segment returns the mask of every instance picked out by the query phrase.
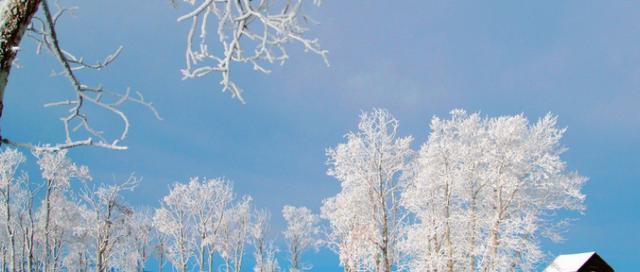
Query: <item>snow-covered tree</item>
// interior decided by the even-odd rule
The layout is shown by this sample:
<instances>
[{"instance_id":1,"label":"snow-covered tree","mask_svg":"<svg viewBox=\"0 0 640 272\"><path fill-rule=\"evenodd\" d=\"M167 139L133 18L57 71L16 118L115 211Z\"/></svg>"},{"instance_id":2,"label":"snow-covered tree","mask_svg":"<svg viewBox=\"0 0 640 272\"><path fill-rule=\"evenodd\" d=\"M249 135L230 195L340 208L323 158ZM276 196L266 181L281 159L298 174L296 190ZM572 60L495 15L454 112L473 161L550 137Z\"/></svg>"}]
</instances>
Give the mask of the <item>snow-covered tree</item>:
<instances>
[{"instance_id":1,"label":"snow-covered tree","mask_svg":"<svg viewBox=\"0 0 640 272\"><path fill-rule=\"evenodd\" d=\"M155 227L155 223L153 220L152 223L154 225L153 232L154 241L153 254L157 257L158 267L158 271L164 271L164 267L167 261L166 257L169 249L168 246L168 241L170 240L166 235L159 231L159 228Z\"/></svg>"},{"instance_id":2,"label":"snow-covered tree","mask_svg":"<svg viewBox=\"0 0 640 272\"><path fill-rule=\"evenodd\" d=\"M232 206L234 198L232 186L229 182L221 179L208 179L193 178L187 183L176 183L171 189L170 193L163 198L162 207L156 210L153 221L155 226L166 241L167 257L177 270L187 269L191 261L194 261L200 271L205 271L209 266L209 271L214 271L214 255L226 241L221 237L228 221L238 215Z\"/></svg>"},{"instance_id":3,"label":"snow-covered tree","mask_svg":"<svg viewBox=\"0 0 640 272\"><path fill-rule=\"evenodd\" d=\"M218 251L224 262L224 271L231 271L238 272L242 271L243 262L247 244L250 238L251 224L252 197L244 196L232 207L227 212L228 216L224 217L220 232L220 241Z\"/></svg>"},{"instance_id":4,"label":"snow-covered tree","mask_svg":"<svg viewBox=\"0 0 640 272\"><path fill-rule=\"evenodd\" d=\"M40 208L42 212L43 231L42 235L44 242L42 249L44 253L42 258L43 268L45 272L49 271L48 266L51 260L49 255L50 243L50 233L52 201L52 196L56 194L63 194L69 188L71 179L76 179L82 181L91 180L87 166L79 166L72 162L67 156L67 150L62 150L57 152L40 151L33 153L37 158L42 177L45 183L44 189L45 195L43 202Z\"/></svg>"},{"instance_id":5,"label":"snow-covered tree","mask_svg":"<svg viewBox=\"0 0 640 272\"><path fill-rule=\"evenodd\" d=\"M398 250L397 246L406 215L400 204L400 194L405 185L404 179L400 179L400 174L407 166L412 153L410 147L411 137L397 137L398 121L385 110L377 109L369 113L361 114L357 132L348 133L345 137L347 142L327 151L330 167L328 174L334 177L340 182L341 190L335 197L325 200L322 209L322 216L329 221L330 227L328 240L339 255L341 263L347 271L380 271L389 272L394 265L398 265Z\"/></svg>"},{"instance_id":6,"label":"snow-covered tree","mask_svg":"<svg viewBox=\"0 0 640 272\"><path fill-rule=\"evenodd\" d=\"M183 196L176 188L182 185L175 185L173 190L171 190L170 194L164 197L162 203L162 208L156 209L153 220L154 225L158 230L161 235L165 237L166 242L166 256L169 262L174 266L176 270L182 272L186 271L189 262L193 256L193 242L191 238L191 226L189 220L190 211L188 206L183 204Z\"/></svg>"},{"instance_id":7,"label":"snow-covered tree","mask_svg":"<svg viewBox=\"0 0 640 272\"><path fill-rule=\"evenodd\" d=\"M557 128L556 117L548 115L531 125L523 115L482 118L477 113L469 115L464 110L453 110L449 121L434 117L431 122L431 131L427 141L421 148L411 174L411 184L402 195L402 204L415 214L416 223L410 226L403 248L410 257L409 266L412 271L531 271L543 255L539 245L540 236L552 234L553 238L557 237L552 223L559 220L556 211L565 210L583 211L584 195L580 192L585 178L567 170L566 163L559 157L565 149L559 143L565 130Z\"/></svg>"},{"instance_id":8,"label":"snow-covered tree","mask_svg":"<svg viewBox=\"0 0 640 272\"><path fill-rule=\"evenodd\" d=\"M282 214L287 224L287 226L283 233L289 252L290 272L298 272L311 269L311 267L301 262L300 258L303 252L311 248L318 248L319 242L317 235L319 234L319 217L306 207L295 207L287 205L283 207Z\"/></svg>"},{"instance_id":9,"label":"snow-covered tree","mask_svg":"<svg viewBox=\"0 0 640 272\"><path fill-rule=\"evenodd\" d=\"M20 183L19 179L16 175L17 169L25 160L24 155L16 150L12 149L6 149L0 153L0 209L3 213L1 222L4 227L4 238L2 242L9 252L8 262L9 261L8 269L12 272L16 272L17 254L16 249L17 231L15 227L16 217L16 202L14 194L19 187L18 183Z\"/></svg>"},{"instance_id":10,"label":"snow-covered tree","mask_svg":"<svg viewBox=\"0 0 640 272\"><path fill-rule=\"evenodd\" d=\"M85 189L81 195L82 203L86 206L83 224L75 229L77 233L83 233L91 240L92 264L96 272L106 272L114 269L124 271L136 271L143 257L138 254L137 240L134 235L134 211L123 199L122 192L131 191L138 185L139 179L131 175L127 180L119 184L109 185L103 184L94 190Z\"/></svg>"},{"instance_id":11,"label":"snow-covered tree","mask_svg":"<svg viewBox=\"0 0 640 272\"><path fill-rule=\"evenodd\" d=\"M33 271L35 266L36 235L37 227L34 205L38 191L38 187L30 180L26 172L23 172L21 176L17 179L18 183L13 187L15 191L13 195L15 214L17 217L17 227L19 234L21 248L21 257L17 259L22 261L19 262L19 271Z\"/></svg>"},{"instance_id":12,"label":"snow-covered tree","mask_svg":"<svg viewBox=\"0 0 640 272\"><path fill-rule=\"evenodd\" d=\"M47 210L45 204L41 205L37 215L38 217L38 233L37 238L44 251L42 262L47 261L47 266L45 271L59 271L63 266L70 267L75 267L81 264L89 265L86 261L92 256L90 249L95 241L90 238L86 233L78 230L88 228L85 216L89 211L83 206L71 199L61 191L56 191L49 197L50 205L48 213L49 216L47 221Z\"/></svg>"},{"instance_id":13,"label":"snow-covered tree","mask_svg":"<svg viewBox=\"0 0 640 272\"><path fill-rule=\"evenodd\" d=\"M361 216L365 211L365 205L360 205L367 202L367 195L366 191L359 191L351 190L349 194L340 193L335 197L327 199L323 202L321 213L323 218L329 221L329 225L328 230L324 231L327 238L327 245L334 253L338 254L340 262L346 272L367 271L375 271L377 266L378 257L378 249L373 239L376 230L374 225L370 225L370 220L365 216Z\"/></svg>"},{"instance_id":14,"label":"snow-covered tree","mask_svg":"<svg viewBox=\"0 0 640 272\"><path fill-rule=\"evenodd\" d=\"M70 84L73 98L46 104L47 107L61 107L67 109L69 113L61 118L65 132L65 142L51 146L36 146L4 137L0 138L2 143L54 151L85 145L91 145L114 149L127 149L120 143L128 136L129 120L123 108L126 103L140 104L148 108L159 118L159 114L150 102L146 101L140 92L133 92L129 89L122 91L111 90L102 85L92 86L84 82L81 71L97 71L108 67L119 57L123 47L118 47L113 53L96 63L85 62L84 57L78 56L71 49L62 47L58 24L63 16L76 8L61 7L57 1L53 7L51 0L18 0L14 1L0 1L0 118L2 114L4 98L10 72L26 33L35 40L39 52L45 49L60 63L60 71L54 74L66 77ZM287 49L289 44L299 44L305 51L315 53L323 57L326 63L328 53L320 47L317 39L307 37L310 18L304 11L309 5L320 5L320 0L309 1L305 0L263 0L259 1L243 0L234 1L224 0L171 0L173 4L183 3L189 9L178 18L178 22L188 22L190 26L186 36L185 66L181 71L183 79L197 78L213 73L221 75L220 85L224 91L230 91L233 97L243 101L241 88L233 81L231 74L234 65L249 64L257 71L268 73L270 64L283 64L288 58ZM119 133L112 135L94 127L91 117L92 107L110 112L123 123L123 128ZM77 129L91 136L83 139L78 138Z\"/></svg>"},{"instance_id":15,"label":"snow-covered tree","mask_svg":"<svg viewBox=\"0 0 640 272\"><path fill-rule=\"evenodd\" d=\"M279 271L279 265L275 255L276 255L277 251L272 241L266 239L266 237L270 229L269 223L271 216L267 210L261 209L253 211L253 216L252 225L250 231L251 240L254 250L253 256L255 261L254 272L274 272Z\"/></svg>"},{"instance_id":16,"label":"snow-covered tree","mask_svg":"<svg viewBox=\"0 0 640 272\"><path fill-rule=\"evenodd\" d=\"M133 211L133 215L130 217L129 224L131 231L130 238L132 239L136 254L135 254L138 261L136 271L140 272L144 272L145 263L151 255L153 250L154 236L153 217L151 210L147 209L137 209Z\"/></svg>"},{"instance_id":17,"label":"snow-covered tree","mask_svg":"<svg viewBox=\"0 0 640 272\"><path fill-rule=\"evenodd\" d=\"M74 233L74 228L83 224L80 218L80 207L66 197L65 193L69 187L69 183L72 178L88 179L88 170L84 167L79 167L69 161L63 152L59 154L38 154L42 175L45 180L44 184L37 186L31 182L26 174L16 175L16 171L19 165L25 161L25 157L16 150L6 149L0 154L0 209L3 215L0 219L0 224L6 230L0 235L2 239L1 243L8 254L7 259L9 271L54 271L60 269L66 256L80 240ZM39 189L45 189L45 196L38 196ZM42 198L41 205L34 207L34 203Z\"/></svg>"},{"instance_id":18,"label":"snow-covered tree","mask_svg":"<svg viewBox=\"0 0 640 272\"><path fill-rule=\"evenodd\" d=\"M196 179L192 179L188 185L188 189L193 206L192 212L194 220L193 224L197 226L195 230L196 234L196 243L198 246L195 251L199 253L198 263L200 271L204 271L207 266L213 271L214 261L215 246L219 241L218 235L223 224L227 211L230 207L233 200L233 189L230 183L221 179L211 179L201 182ZM207 254L208 256L208 265L207 262Z\"/></svg>"}]
</instances>

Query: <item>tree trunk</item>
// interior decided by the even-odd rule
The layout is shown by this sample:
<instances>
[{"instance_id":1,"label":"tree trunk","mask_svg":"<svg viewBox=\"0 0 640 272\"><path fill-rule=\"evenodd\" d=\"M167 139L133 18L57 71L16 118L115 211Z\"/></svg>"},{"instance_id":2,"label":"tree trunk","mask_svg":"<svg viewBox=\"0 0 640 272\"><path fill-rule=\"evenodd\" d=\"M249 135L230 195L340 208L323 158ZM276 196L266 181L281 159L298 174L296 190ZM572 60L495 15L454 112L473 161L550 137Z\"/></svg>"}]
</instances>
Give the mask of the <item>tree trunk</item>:
<instances>
[{"instance_id":1,"label":"tree trunk","mask_svg":"<svg viewBox=\"0 0 640 272\"><path fill-rule=\"evenodd\" d=\"M47 191L45 201L45 217L44 236L45 240L43 260L43 272L48 272L49 252L49 234L50 212L50 196L53 188L52 187L52 181L48 179L47 184Z\"/></svg>"},{"instance_id":2,"label":"tree trunk","mask_svg":"<svg viewBox=\"0 0 640 272\"><path fill-rule=\"evenodd\" d=\"M5 207L5 222L6 220L5 228L6 234L9 241L9 271L14 272L16 271L15 266L16 261L15 258L15 241L14 232L12 228L11 215L11 181L7 181L6 191L4 195Z\"/></svg>"},{"instance_id":3,"label":"tree trunk","mask_svg":"<svg viewBox=\"0 0 640 272\"><path fill-rule=\"evenodd\" d=\"M58 271L58 268L61 254L62 240L60 240L64 235L64 231L62 231L54 240L52 252L53 252L52 256L53 256L51 271L54 272Z\"/></svg>"},{"instance_id":4,"label":"tree trunk","mask_svg":"<svg viewBox=\"0 0 640 272\"><path fill-rule=\"evenodd\" d=\"M210 272L214 272L214 250L210 249L209 252L209 260L208 271Z\"/></svg>"},{"instance_id":5,"label":"tree trunk","mask_svg":"<svg viewBox=\"0 0 640 272\"><path fill-rule=\"evenodd\" d=\"M5 247L2 247L2 260L1 265L2 263L1 270L2 272L6 271L6 251Z\"/></svg>"},{"instance_id":6,"label":"tree trunk","mask_svg":"<svg viewBox=\"0 0 640 272\"><path fill-rule=\"evenodd\" d=\"M162 245L160 251L161 249L159 256L159 272L162 272L164 267L164 245Z\"/></svg>"},{"instance_id":7,"label":"tree trunk","mask_svg":"<svg viewBox=\"0 0 640 272\"><path fill-rule=\"evenodd\" d=\"M469 272L475 272L476 260L475 252L476 240L477 216L476 195L474 194L472 198L471 205L470 205L472 213L471 218L470 235L468 252L469 258Z\"/></svg>"},{"instance_id":8,"label":"tree trunk","mask_svg":"<svg viewBox=\"0 0 640 272\"><path fill-rule=\"evenodd\" d=\"M382 236L383 234L382 240L383 238L382 255L382 271L385 272L390 272L391 270L391 265L389 247L389 234L387 218L386 211L386 207L383 206L383 231Z\"/></svg>"},{"instance_id":9,"label":"tree trunk","mask_svg":"<svg viewBox=\"0 0 640 272\"><path fill-rule=\"evenodd\" d=\"M36 13L41 0L4 0L0 2L0 118L2 115L4 94L8 81L9 74L18 51L18 47L23 37L25 31L35 13Z\"/></svg>"},{"instance_id":10,"label":"tree trunk","mask_svg":"<svg viewBox=\"0 0 640 272\"><path fill-rule=\"evenodd\" d=\"M18 263L19 267L19 271L26 271L25 266L25 262L24 262L26 254L26 250L27 246L26 242L27 238L27 234L28 233L24 232L24 228L22 228L23 230L22 238L21 255L19 258L20 261Z\"/></svg>"},{"instance_id":11,"label":"tree trunk","mask_svg":"<svg viewBox=\"0 0 640 272\"><path fill-rule=\"evenodd\" d=\"M104 266L103 262L102 249L99 248L96 253L96 272L103 272L104 270L103 266Z\"/></svg>"},{"instance_id":12,"label":"tree trunk","mask_svg":"<svg viewBox=\"0 0 640 272\"><path fill-rule=\"evenodd\" d=\"M450 187L451 185L448 180L445 189L445 198L446 196L445 205L445 231L444 235L445 243L447 254L447 272L454 272L453 261L453 247L451 239L451 206L450 208L451 202L451 189Z\"/></svg>"},{"instance_id":13,"label":"tree trunk","mask_svg":"<svg viewBox=\"0 0 640 272\"><path fill-rule=\"evenodd\" d=\"M140 262L138 271L140 272L144 272L144 268L147 258L147 252L145 246L145 244L143 244L142 247L142 254Z\"/></svg>"},{"instance_id":14,"label":"tree trunk","mask_svg":"<svg viewBox=\"0 0 640 272\"><path fill-rule=\"evenodd\" d=\"M291 266L293 271L298 272L299 270L299 261L298 263L300 253L298 252L297 247L294 246L291 251Z\"/></svg>"},{"instance_id":15,"label":"tree trunk","mask_svg":"<svg viewBox=\"0 0 640 272\"><path fill-rule=\"evenodd\" d=\"M381 250L382 266L382 272L391 272L391 262L389 248L390 239L388 213L387 209L386 196L385 192L386 190L385 184L387 183L382 175L383 171L382 164L382 152L378 151L379 155L378 168L378 195L380 203L380 208L382 212L382 245Z\"/></svg>"},{"instance_id":16,"label":"tree trunk","mask_svg":"<svg viewBox=\"0 0 640 272\"><path fill-rule=\"evenodd\" d=\"M206 238L206 231L204 227L202 225L200 230L202 234L201 233L200 250L200 254L199 259L200 257L199 263L200 267L199 270L200 272L204 272L205 270L205 246L204 242Z\"/></svg>"},{"instance_id":17,"label":"tree trunk","mask_svg":"<svg viewBox=\"0 0 640 272\"><path fill-rule=\"evenodd\" d=\"M496 260L498 254L499 240L499 234L502 217L502 214L504 210L502 196L502 187L501 185L497 192L497 205L495 219L489 234L489 242L490 240L488 262L484 262L487 264L482 271L486 272L495 270Z\"/></svg>"}]
</instances>

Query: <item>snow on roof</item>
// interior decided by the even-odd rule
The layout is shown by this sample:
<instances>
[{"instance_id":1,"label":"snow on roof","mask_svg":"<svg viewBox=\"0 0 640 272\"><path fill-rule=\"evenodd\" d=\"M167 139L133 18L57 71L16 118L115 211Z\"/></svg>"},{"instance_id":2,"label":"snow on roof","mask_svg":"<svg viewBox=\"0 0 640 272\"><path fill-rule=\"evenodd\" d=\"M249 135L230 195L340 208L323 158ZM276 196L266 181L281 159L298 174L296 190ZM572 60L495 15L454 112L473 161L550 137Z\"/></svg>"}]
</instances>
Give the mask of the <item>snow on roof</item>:
<instances>
[{"instance_id":1,"label":"snow on roof","mask_svg":"<svg viewBox=\"0 0 640 272\"><path fill-rule=\"evenodd\" d=\"M560 255L554 259L554 260L543 272L577 272L596 252L584 252L586 253L570 254L564 255Z\"/></svg>"}]
</instances>

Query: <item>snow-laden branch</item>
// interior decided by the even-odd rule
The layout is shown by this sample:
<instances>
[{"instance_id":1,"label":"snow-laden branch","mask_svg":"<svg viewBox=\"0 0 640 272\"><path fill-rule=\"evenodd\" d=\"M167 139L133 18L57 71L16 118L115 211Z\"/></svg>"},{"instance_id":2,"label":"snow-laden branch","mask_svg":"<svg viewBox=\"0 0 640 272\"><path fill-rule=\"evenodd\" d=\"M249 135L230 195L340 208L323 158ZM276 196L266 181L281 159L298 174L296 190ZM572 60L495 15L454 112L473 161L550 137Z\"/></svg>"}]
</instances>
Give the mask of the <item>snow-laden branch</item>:
<instances>
[{"instance_id":1,"label":"snow-laden branch","mask_svg":"<svg viewBox=\"0 0 640 272\"><path fill-rule=\"evenodd\" d=\"M62 15L72 12L77 8L70 8L60 7L56 2L57 12L53 14L47 1L43 0L42 4L43 18L35 17L28 29L30 37L37 41L37 53L44 49L51 53L61 65L61 71L52 73L53 76L64 76L69 80L74 92L74 98L45 104L44 107L66 107L69 114L60 118L63 123L65 132L65 142L59 144L39 146L26 143L20 143L7 139L2 139L2 143L23 147L38 151L58 151L79 146L95 146L117 150L122 150L128 148L120 144L128 135L130 125L128 117L121 108L125 103L132 103L139 104L147 108L154 114L156 118L161 119L160 115L151 102L147 101L139 91L134 93L128 88L123 92L117 92L107 89L101 85L91 86L84 84L76 72L84 70L102 70L114 62L119 56L123 48L119 47L111 54L96 63L88 63L82 57L78 57L72 53L62 48L56 30L57 24ZM112 137L106 135L104 131L97 129L91 124L89 115L86 109L89 105L112 113L120 119L123 127L118 136ZM91 136L84 139L77 139L73 136L81 130L85 132Z\"/></svg>"},{"instance_id":2,"label":"snow-laden branch","mask_svg":"<svg viewBox=\"0 0 640 272\"><path fill-rule=\"evenodd\" d=\"M237 98L244 103L241 90L231 78L231 66L235 63L247 63L253 66L254 70L266 73L271 71L265 66L275 63L283 64L289 58L285 46L290 43L296 43L301 44L306 52L310 52L320 55L328 66L328 51L321 48L318 40L306 36L309 29L304 26L313 21L303 11L303 6L310 1L300 0L261 0L257 1L249 0L182 0L193 7L191 11L178 18L178 22L192 21L187 36L187 46L185 54L185 67L182 71L183 80L204 76L213 72L221 73L222 78L220 82L224 91L229 90L233 97ZM221 47L220 50L210 48L210 40L208 30L215 25L218 43L212 47ZM312 4L319 6L322 1L314 0Z\"/></svg>"}]
</instances>

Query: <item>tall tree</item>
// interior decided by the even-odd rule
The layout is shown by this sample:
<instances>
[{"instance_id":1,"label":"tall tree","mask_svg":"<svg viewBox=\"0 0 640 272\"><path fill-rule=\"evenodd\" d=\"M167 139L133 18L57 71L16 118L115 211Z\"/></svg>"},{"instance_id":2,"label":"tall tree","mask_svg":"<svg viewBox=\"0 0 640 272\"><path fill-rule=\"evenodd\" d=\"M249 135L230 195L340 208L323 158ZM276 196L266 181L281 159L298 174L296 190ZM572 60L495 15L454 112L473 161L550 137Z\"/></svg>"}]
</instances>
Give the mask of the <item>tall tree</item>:
<instances>
[{"instance_id":1,"label":"tall tree","mask_svg":"<svg viewBox=\"0 0 640 272\"><path fill-rule=\"evenodd\" d=\"M250 238L251 224L250 220L253 200L250 196L244 196L227 211L228 216L224 218L220 231L219 253L225 263L224 266L226 271L231 271L238 272L242 271L247 243L248 243Z\"/></svg>"},{"instance_id":2,"label":"tall tree","mask_svg":"<svg viewBox=\"0 0 640 272\"><path fill-rule=\"evenodd\" d=\"M372 112L361 114L357 132L348 133L345 137L347 142L327 151L330 167L328 174L334 177L340 182L341 190L336 197L325 200L322 210L322 216L330 221L329 238L337 248L343 266L350 271L359 270L389 272L398 261L398 250L397 245L406 214L400 205L400 194L405 185L404 179L400 179L400 173L405 169L412 154L410 147L411 137L397 137L398 121L386 110L376 109Z\"/></svg>"},{"instance_id":3,"label":"tall tree","mask_svg":"<svg viewBox=\"0 0 640 272\"><path fill-rule=\"evenodd\" d=\"M90 225L86 220L86 216L89 212L85 206L81 205L67 195L65 191L56 190L49 198L50 205L47 218L47 210L45 205L41 205L38 215L39 234L38 239L44 250L43 265L46 260L46 269L49 271L57 271L62 270L63 266L70 267L75 267L87 262L90 258L90 253L95 241L85 233L87 229L93 230L94 225ZM84 259L79 259L81 254Z\"/></svg>"},{"instance_id":4,"label":"tall tree","mask_svg":"<svg viewBox=\"0 0 640 272\"><path fill-rule=\"evenodd\" d=\"M209 267L209 271L213 271L214 254L219 247L218 243L225 242L218 238L228 218L234 216L233 211L230 210L234 199L233 188L229 182L221 179L208 179L192 178L188 183L176 183L171 189L170 193L163 198L162 207L156 210L153 220L155 226L168 242L169 260L178 270L182 271L187 269L192 258L194 258L199 270L204 271Z\"/></svg>"},{"instance_id":5,"label":"tall tree","mask_svg":"<svg viewBox=\"0 0 640 272\"><path fill-rule=\"evenodd\" d=\"M283 233L289 252L290 272L300 272L311 268L303 264L300 259L303 252L311 248L317 248L319 244L319 241L317 237L319 230L318 226L319 220L318 216L314 214L307 207L295 207L287 205L282 208L282 215L287 223L287 227Z\"/></svg>"},{"instance_id":6,"label":"tall tree","mask_svg":"<svg viewBox=\"0 0 640 272\"><path fill-rule=\"evenodd\" d=\"M277 248L274 247L273 241L267 240L267 235L270 230L269 222L271 217L270 213L264 209L254 210L252 215L253 219L250 231L250 236L254 251L253 255L255 262L253 272L275 272L279 270L279 265L276 258Z\"/></svg>"},{"instance_id":7,"label":"tall tree","mask_svg":"<svg viewBox=\"0 0 640 272\"><path fill-rule=\"evenodd\" d=\"M83 226L84 231L92 242L93 266L96 272L102 272L111 271L114 269L124 271L135 271L138 267L141 257L137 253L136 241L133 236L134 210L123 200L122 193L125 191L132 191L139 183L139 179L131 175L127 180L119 184L109 185L103 184L94 190L85 189L81 194L81 198L86 207L84 215L85 219Z\"/></svg>"},{"instance_id":8,"label":"tall tree","mask_svg":"<svg viewBox=\"0 0 640 272\"><path fill-rule=\"evenodd\" d=\"M177 271L183 272L187 270L188 263L193 256L191 234L191 226L189 220L190 211L187 205L183 205L182 200L185 196L180 194L175 188L181 185L175 185L170 194L164 197L162 201L162 208L156 209L153 220L155 225L161 235L165 237L167 242L166 249L168 261L171 262Z\"/></svg>"},{"instance_id":9,"label":"tall tree","mask_svg":"<svg viewBox=\"0 0 640 272\"><path fill-rule=\"evenodd\" d=\"M227 211L233 199L233 189L229 182L219 179L200 180L197 178L192 178L188 184L184 193L188 196L188 200L184 198L185 205L191 205L190 211L195 234L195 245L198 246L194 249L198 254L198 265L200 271L205 271L208 265L211 271L213 270L213 265L215 245L219 240L217 236L219 232Z\"/></svg>"},{"instance_id":10,"label":"tall tree","mask_svg":"<svg viewBox=\"0 0 640 272\"><path fill-rule=\"evenodd\" d=\"M10 272L15 272L17 263L16 256L17 255L16 248L16 231L14 222L16 221L15 214L16 211L14 203L16 202L13 195L18 188L18 181L15 175L18 168L25 160L24 155L13 149L5 149L0 155L0 207L3 212L2 221L6 237L5 245L9 250L9 255L8 259L9 263L8 267Z\"/></svg>"},{"instance_id":11,"label":"tall tree","mask_svg":"<svg viewBox=\"0 0 640 272\"><path fill-rule=\"evenodd\" d=\"M77 179L83 181L91 179L87 166L79 166L74 163L66 156L67 152L65 149L58 152L39 151L34 154L38 157L38 162L44 182L45 196L42 204L40 208L42 211L44 225L42 234L44 242L43 249L44 252L42 261L43 265L43 271L48 272L50 268L48 266L51 260L49 255L50 241L50 233L52 202L52 198L56 194L61 194L68 190L72 179Z\"/></svg>"},{"instance_id":12,"label":"tall tree","mask_svg":"<svg viewBox=\"0 0 640 272\"><path fill-rule=\"evenodd\" d=\"M146 208L144 209L135 209L129 221L130 231L130 237L132 238L135 249L135 256L138 261L137 264L136 271L140 272L144 272L145 265L152 253L153 243L155 243L153 233L154 230L151 210Z\"/></svg>"}]
</instances>

